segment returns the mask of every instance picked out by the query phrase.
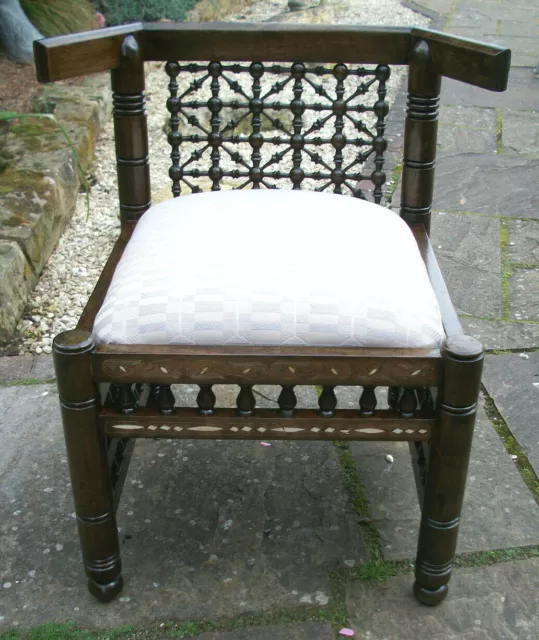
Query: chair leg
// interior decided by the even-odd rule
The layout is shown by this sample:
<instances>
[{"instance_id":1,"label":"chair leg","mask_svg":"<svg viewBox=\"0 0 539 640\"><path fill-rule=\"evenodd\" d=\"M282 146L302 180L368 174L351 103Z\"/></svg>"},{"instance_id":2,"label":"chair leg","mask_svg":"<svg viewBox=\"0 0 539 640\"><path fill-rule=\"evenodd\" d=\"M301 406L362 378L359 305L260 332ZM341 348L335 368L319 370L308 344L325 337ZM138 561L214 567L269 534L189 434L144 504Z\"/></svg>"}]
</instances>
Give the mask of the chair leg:
<instances>
[{"instance_id":1,"label":"chair leg","mask_svg":"<svg viewBox=\"0 0 539 640\"><path fill-rule=\"evenodd\" d=\"M95 345L90 333L73 329L58 335L54 341L53 350L66 444L84 565L88 580L89 591L99 600L106 602L114 598L122 589L121 563L110 473L108 467L106 437L97 426L97 409L99 405L99 392L91 373L91 355Z\"/></svg>"},{"instance_id":2,"label":"chair leg","mask_svg":"<svg viewBox=\"0 0 539 640\"><path fill-rule=\"evenodd\" d=\"M426 605L437 605L447 596L456 545L475 420L483 360L483 349L480 341L465 335L459 335L446 339L443 356L443 382L438 403L439 422L431 437L428 466L416 563L414 594L419 601Z\"/></svg>"}]
</instances>

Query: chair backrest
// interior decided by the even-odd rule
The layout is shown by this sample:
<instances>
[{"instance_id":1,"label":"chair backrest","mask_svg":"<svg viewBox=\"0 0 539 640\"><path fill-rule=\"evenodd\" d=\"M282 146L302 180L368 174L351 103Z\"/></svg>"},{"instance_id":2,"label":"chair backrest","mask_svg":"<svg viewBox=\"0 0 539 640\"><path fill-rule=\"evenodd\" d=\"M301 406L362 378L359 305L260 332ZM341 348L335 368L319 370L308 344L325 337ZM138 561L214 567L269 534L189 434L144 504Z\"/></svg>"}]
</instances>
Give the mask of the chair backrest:
<instances>
[{"instance_id":1,"label":"chair backrest","mask_svg":"<svg viewBox=\"0 0 539 640\"><path fill-rule=\"evenodd\" d=\"M409 224L421 222L429 230L433 188L439 96L442 75L499 92L506 88L510 58L509 50L420 29L276 24L138 24L48 39L34 43L38 80L51 81L111 69L120 208L123 229L129 230L151 203L144 93L144 61L164 61L169 83L168 109L171 114L168 133L172 164L169 171L174 197L184 190L198 192L201 178L209 179L212 190L219 190L224 182L235 188L309 188L366 197L371 189L374 202L380 202L386 177L384 167L386 117L389 109L386 94L391 65L408 65L408 101L402 155L402 182L401 215Z\"/></svg>"}]
</instances>

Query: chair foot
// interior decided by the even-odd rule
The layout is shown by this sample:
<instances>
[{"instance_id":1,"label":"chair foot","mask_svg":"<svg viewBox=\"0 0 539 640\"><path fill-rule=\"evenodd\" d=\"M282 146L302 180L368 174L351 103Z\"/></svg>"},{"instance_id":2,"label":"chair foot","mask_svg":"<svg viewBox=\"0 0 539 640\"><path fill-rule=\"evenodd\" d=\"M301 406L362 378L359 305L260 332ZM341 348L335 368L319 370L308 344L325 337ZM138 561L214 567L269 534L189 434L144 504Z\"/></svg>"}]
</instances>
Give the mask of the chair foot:
<instances>
[{"instance_id":1,"label":"chair foot","mask_svg":"<svg viewBox=\"0 0 539 640\"><path fill-rule=\"evenodd\" d=\"M88 589L91 594L100 601L106 603L112 600L122 591L123 585L123 579L121 575L113 581L108 583L99 583L91 579L88 580Z\"/></svg>"},{"instance_id":2,"label":"chair foot","mask_svg":"<svg viewBox=\"0 0 539 640\"><path fill-rule=\"evenodd\" d=\"M413 591L415 597L422 605L433 606L440 604L448 595L448 585L443 585L435 589L429 589L421 586L416 582L414 582Z\"/></svg>"}]
</instances>

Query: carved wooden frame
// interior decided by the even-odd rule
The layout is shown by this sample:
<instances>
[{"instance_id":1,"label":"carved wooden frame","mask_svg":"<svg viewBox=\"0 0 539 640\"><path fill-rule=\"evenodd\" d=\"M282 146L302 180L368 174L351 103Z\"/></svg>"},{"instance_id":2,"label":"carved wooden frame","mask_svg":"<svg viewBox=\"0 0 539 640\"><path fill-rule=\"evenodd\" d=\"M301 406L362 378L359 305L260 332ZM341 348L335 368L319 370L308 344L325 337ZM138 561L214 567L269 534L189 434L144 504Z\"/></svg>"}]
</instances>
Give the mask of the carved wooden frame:
<instances>
[{"instance_id":1,"label":"carved wooden frame","mask_svg":"<svg viewBox=\"0 0 539 640\"><path fill-rule=\"evenodd\" d=\"M136 437L362 440L408 440L410 445L422 511L414 592L423 604L436 604L445 598L455 548L478 398L483 355L481 343L463 333L428 239L434 173L438 105L442 75L500 92L506 89L510 55L508 50L420 29L394 28L327 27L263 23L255 25L237 24L137 24L35 42L37 77L46 82L111 69L122 232L75 330L56 336L53 349L74 496L85 569L91 593L104 602L115 597L123 587L115 511ZM91 330L113 273L138 219L150 205L148 146L144 106L144 60L183 61L256 61L262 58L272 61L409 65L408 102L404 142L401 215L413 230L439 302L447 338L441 350L387 349L164 347L137 345L95 345ZM264 383L282 386L276 410L257 410L251 386ZM293 386L299 384L320 384L319 410L297 409ZM216 408L212 385L220 383L240 385L236 410ZM170 384L199 384L197 407L176 409ZM357 410L339 410L334 391L336 385L359 385L363 387ZM389 386L389 409L376 411L375 386Z\"/></svg>"}]
</instances>

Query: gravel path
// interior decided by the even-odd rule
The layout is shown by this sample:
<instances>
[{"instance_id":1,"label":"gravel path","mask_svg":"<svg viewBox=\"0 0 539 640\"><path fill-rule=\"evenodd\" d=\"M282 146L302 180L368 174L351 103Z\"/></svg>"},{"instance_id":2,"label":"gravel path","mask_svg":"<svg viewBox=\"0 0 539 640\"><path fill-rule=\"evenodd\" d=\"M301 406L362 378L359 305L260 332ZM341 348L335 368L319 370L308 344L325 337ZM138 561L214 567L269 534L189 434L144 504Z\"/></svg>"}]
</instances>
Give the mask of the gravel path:
<instances>
[{"instance_id":1,"label":"gravel path","mask_svg":"<svg viewBox=\"0 0 539 640\"><path fill-rule=\"evenodd\" d=\"M15 340L19 345L19 353L51 353L52 337L60 332L74 327L114 243L119 231L116 173L112 121L103 128L96 149L96 157L93 167L89 217L86 208L86 201L83 193L79 198L73 219L62 237L28 303ZM163 132L166 110L164 106L168 96L167 79L160 64L148 64L147 78L148 119L152 192L154 202L163 199L163 193L171 188L168 173L170 151ZM427 26L428 22L426 18L403 7L395 0L349 0L345 2L326 0L322 8L317 10L308 18L312 21L338 24L403 25ZM287 0L272 1L257 0L246 10L230 17L230 20L262 21L282 12L287 8ZM402 70L393 68L388 88L388 98L391 102L400 84ZM305 22L308 12L299 12L290 15L287 21Z\"/></svg>"}]
</instances>

